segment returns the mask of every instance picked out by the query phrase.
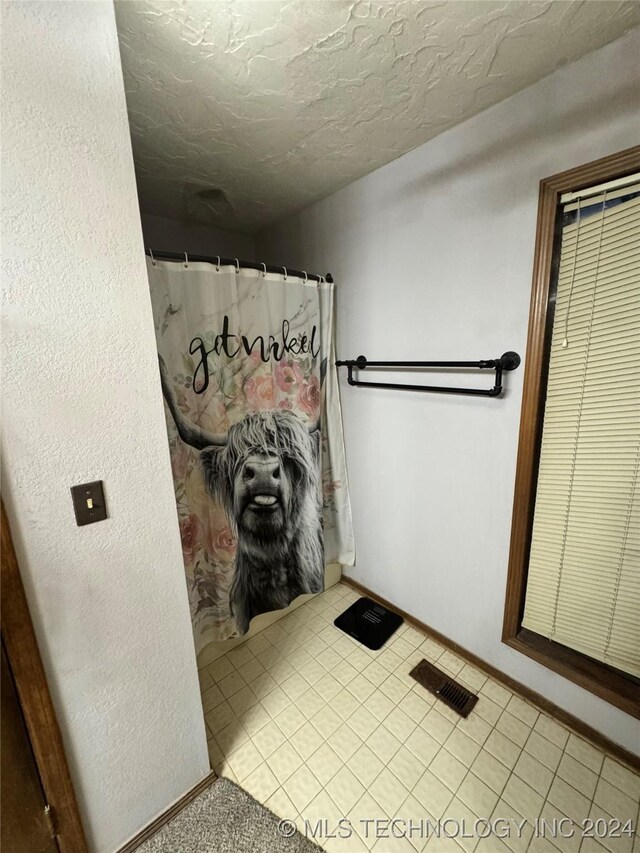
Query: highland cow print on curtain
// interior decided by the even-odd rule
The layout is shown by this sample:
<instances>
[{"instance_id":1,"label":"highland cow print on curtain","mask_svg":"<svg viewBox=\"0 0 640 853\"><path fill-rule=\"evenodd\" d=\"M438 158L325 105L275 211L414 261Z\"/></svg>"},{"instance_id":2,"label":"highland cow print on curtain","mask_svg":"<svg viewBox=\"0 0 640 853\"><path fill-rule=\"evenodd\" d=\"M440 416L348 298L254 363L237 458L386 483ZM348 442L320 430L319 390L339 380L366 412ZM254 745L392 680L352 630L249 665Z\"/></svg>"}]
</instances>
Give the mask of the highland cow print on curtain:
<instances>
[{"instance_id":1,"label":"highland cow print on curtain","mask_svg":"<svg viewBox=\"0 0 640 853\"><path fill-rule=\"evenodd\" d=\"M178 515L193 626L198 651L209 642L246 634L253 616L287 607L298 596L323 590L326 563L353 564L353 541L333 343L333 284L230 266L147 260Z\"/></svg>"}]
</instances>

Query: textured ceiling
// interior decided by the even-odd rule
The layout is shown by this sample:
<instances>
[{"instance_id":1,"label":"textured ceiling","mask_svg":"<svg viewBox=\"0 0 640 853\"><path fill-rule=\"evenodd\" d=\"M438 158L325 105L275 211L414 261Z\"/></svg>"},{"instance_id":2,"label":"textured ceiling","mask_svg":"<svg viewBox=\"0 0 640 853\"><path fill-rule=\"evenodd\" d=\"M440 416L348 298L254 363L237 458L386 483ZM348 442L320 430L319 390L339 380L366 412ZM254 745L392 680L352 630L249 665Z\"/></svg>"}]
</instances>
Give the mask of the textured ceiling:
<instances>
[{"instance_id":1,"label":"textured ceiling","mask_svg":"<svg viewBox=\"0 0 640 853\"><path fill-rule=\"evenodd\" d=\"M145 212L250 233L323 197L552 72L556 68L612 40L640 22L640 4L633 2L562 2L492 2L348 2L344 0L216 0L125 0L115 3L141 206ZM201 199L200 190L223 190Z\"/></svg>"}]
</instances>

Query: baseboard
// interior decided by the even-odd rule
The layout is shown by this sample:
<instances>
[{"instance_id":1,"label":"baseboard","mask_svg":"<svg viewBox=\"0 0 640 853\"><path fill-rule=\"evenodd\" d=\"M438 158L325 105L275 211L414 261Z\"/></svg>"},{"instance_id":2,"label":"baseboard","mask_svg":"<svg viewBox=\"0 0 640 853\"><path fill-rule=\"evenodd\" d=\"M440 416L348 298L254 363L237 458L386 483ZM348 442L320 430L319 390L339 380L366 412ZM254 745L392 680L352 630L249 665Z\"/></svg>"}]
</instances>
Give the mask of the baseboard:
<instances>
[{"instance_id":1,"label":"baseboard","mask_svg":"<svg viewBox=\"0 0 640 853\"><path fill-rule=\"evenodd\" d=\"M354 580L343 575L341 582L403 617L405 621L421 632L431 637L454 653L508 688L518 693L542 711L552 716L572 729L599 748L614 756L636 771L640 770L640 758L605 736L581 720L544 697L501 671L447 637Z\"/></svg>"},{"instance_id":2,"label":"baseboard","mask_svg":"<svg viewBox=\"0 0 640 853\"><path fill-rule=\"evenodd\" d=\"M162 813L123 846L116 851L116 853L132 853L136 850L146 841L153 836L166 824L176 816L192 801L218 778L214 771L210 771L207 775Z\"/></svg>"}]
</instances>

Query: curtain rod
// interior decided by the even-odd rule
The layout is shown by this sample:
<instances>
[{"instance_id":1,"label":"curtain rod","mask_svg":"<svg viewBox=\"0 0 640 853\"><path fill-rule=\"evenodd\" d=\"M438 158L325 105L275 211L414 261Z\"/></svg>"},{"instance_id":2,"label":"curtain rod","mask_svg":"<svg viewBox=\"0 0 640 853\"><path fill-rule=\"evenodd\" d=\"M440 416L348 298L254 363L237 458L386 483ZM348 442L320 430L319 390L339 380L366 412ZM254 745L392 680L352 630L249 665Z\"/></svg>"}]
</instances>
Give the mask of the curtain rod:
<instances>
[{"instance_id":1,"label":"curtain rod","mask_svg":"<svg viewBox=\"0 0 640 853\"><path fill-rule=\"evenodd\" d=\"M315 274L307 274L307 272L285 267L245 261L234 258L226 258L219 256L209 256L193 254L169 252L146 249L144 253L153 259L164 260L173 260L185 262L202 262L214 264L218 267L231 265L240 268L246 268L264 272L283 274L287 276L294 276L319 282L324 279L327 283L334 283L331 274L323 276Z\"/></svg>"}]
</instances>

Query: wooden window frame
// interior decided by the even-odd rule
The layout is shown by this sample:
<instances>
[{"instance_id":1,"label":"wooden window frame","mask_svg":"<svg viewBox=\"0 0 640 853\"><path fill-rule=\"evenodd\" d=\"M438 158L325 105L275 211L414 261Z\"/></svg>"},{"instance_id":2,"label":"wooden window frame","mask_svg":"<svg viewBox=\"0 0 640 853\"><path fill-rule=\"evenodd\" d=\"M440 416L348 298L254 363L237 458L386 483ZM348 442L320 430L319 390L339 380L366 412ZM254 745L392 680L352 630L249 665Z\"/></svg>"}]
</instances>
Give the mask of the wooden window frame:
<instances>
[{"instance_id":1,"label":"wooden window frame","mask_svg":"<svg viewBox=\"0 0 640 853\"><path fill-rule=\"evenodd\" d=\"M540 186L532 287L517 461L508 573L502 641L508 645L635 717L640 718L640 680L522 627L536 494L553 320L553 308L549 300L552 284L555 278L560 238L558 210L561 194L630 175L640 170L640 146L636 146L542 180Z\"/></svg>"}]
</instances>

